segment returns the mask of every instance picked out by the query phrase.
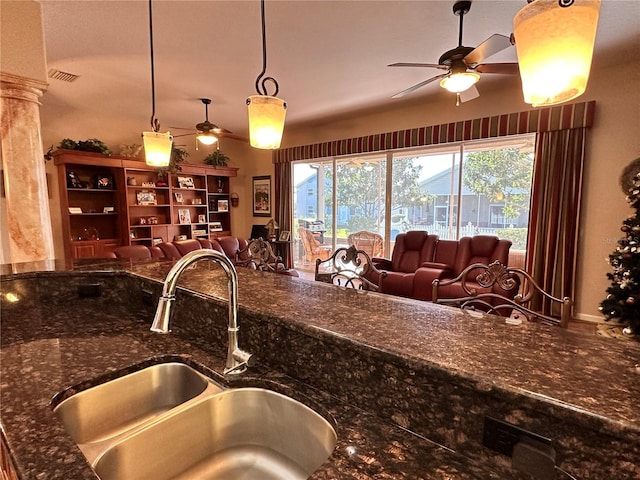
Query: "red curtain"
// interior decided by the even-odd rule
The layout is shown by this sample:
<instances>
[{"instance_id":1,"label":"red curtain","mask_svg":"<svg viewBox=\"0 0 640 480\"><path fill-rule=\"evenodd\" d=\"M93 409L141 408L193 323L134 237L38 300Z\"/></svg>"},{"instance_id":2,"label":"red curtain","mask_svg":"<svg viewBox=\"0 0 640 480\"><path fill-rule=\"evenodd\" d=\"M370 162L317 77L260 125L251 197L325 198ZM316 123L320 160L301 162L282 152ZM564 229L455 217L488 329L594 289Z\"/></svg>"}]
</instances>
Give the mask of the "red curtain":
<instances>
[{"instance_id":1,"label":"red curtain","mask_svg":"<svg viewBox=\"0 0 640 480\"><path fill-rule=\"evenodd\" d=\"M586 127L574 129L542 132L537 134L532 191L532 201L528 235L526 269L544 291L558 298L566 296L574 298L575 270L585 145ZM552 312L551 302L547 299L541 299L532 308L546 314L558 315L560 311Z\"/></svg>"},{"instance_id":2,"label":"red curtain","mask_svg":"<svg viewBox=\"0 0 640 480\"><path fill-rule=\"evenodd\" d=\"M275 219L278 223L280 228L280 232L285 231L292 232L292 193L293 189L292 180L292 164L288 162L274 164ZM286 265L293 265L292 258L292 253L290 247L282 250L289 258L284 260Z\"/></svg>"}]
</instances>

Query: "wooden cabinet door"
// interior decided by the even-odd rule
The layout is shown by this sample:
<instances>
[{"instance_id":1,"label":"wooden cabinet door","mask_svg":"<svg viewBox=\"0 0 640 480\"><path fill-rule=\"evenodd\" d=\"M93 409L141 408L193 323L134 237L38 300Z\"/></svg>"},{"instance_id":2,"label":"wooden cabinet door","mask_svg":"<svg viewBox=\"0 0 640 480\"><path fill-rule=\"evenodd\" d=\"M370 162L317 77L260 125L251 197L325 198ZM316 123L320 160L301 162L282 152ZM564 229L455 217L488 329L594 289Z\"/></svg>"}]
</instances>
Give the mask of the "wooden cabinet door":
<instances>
[{"instance_id":1,"label":"wooden cabinet door","mask_svg":"<svg viewBox=\"0 0 640 480\"><path fill-rule=\"evenodd\" d=\"M72 246L73 250L73 258L77 259L80 258L92 258L97 256L97 242L92 241L73 242Z\"/></svg>"}]
</instances>

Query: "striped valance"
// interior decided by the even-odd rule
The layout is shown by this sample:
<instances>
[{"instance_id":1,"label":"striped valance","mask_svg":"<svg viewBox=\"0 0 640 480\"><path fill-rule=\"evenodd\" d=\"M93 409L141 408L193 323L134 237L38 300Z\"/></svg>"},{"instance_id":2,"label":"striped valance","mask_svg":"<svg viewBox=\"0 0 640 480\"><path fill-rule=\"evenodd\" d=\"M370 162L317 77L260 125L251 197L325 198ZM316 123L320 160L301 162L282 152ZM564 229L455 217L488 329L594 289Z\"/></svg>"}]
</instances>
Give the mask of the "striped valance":
<instances>
[{"instance_id":1,"label":"striped valance","mask_svg":"<svg viewBox=\"0 0 640 480\"><path fill-rule=\"evenodd\" d=\"M310 159L415 147L528 133L562 130L592 126L595 108L595 101L570 104L456 122L415 128L295 147L285 148L273 152L273 163L279 163Z\"/></svg>"}]
</instances>

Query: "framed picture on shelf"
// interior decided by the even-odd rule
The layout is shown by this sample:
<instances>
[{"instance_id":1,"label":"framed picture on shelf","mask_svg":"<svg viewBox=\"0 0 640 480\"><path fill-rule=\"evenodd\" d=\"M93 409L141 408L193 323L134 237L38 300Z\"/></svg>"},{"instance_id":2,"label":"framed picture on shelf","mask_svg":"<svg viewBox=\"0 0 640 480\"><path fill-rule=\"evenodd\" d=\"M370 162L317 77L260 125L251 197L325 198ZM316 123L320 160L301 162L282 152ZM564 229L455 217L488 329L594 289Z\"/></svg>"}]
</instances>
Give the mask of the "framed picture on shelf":
<instances>
[{"instance_id":1,"label":"framed picture on shelf","mask_svg":"<svg viewBox=\"0 0 640 480\"><path fill-rule=\"evenodd\" d=\"M79 207L68 207L68 210L70 214L82 214L83 212L81 208Z\"/></svg>"},{"instance_id":2,"label":"framed picture on shelf","mask_svg":"<svg viewBox=\"0 0 640 480\"><path fill-rule=\"evenodd\" d=\"M281 242L288 242L290 239L290 231L281 231L278 240Z\"/></svg>"},{"instance_id":3,"label":"framed picture on shelf","mask_svg":"<svg viewBox=\"0 0 640 480\"><path fill-rule=\"evenodd\" d=\"M181 224L191 224L190 210L186 209L180 209L178 210L179 222Z\"/></svg>"},{"instance_id":4,"label":"framed picture on shelf","mask_svg":"<svg viewBox=\"0 0 640 480\"><path fill-rule=\"evenodd\" d=\"M200 223L201 224L206 223L206 215L202 214L199 214L198 217L198 223Z\"/></svg>"},{"instance_id":5,"label":"framed picture on shelf","mask_svg":"<svg viewBox=\"0 0 640 480\"><path fill-rule=\"evenodd\" d=\"M161 243L163 243L163 238L159 237L156 237L152 239L152 245L155 246Z\"/></svg>"},{"instance_id":6,"label":"framed picture on shelf","mask_svg":"<svg viewBox=\"0 0 640 480\"><path fill-rule=\"evenodd\" d=\"M210 222L209 225L209 231L212 232L222 231L222 226L221 222Z\"/></svg>"},{"instance_id":7,"label":"framed picture on shelf","mask_svg":"<svg viewBox=\"0 0 640 480\"><path fill-rule=\"evenodd\" d=\"M271 217L271 176L258 176L253 178L253 216L262 216Z\"/></svg>"},{"instance_id":8,"label":"framed picture on shelf","mask_svg":"<svg viewBox=\"0 0 640 480\"><path fill-rule=\"evenodd\" d=\"M129 233L130 238L135 239L137 238L137 232L134 230L130 230L130 235Z\"/></svg>"},{"instance_id":9,"label":"framed picture on shelf","mask_svg":"<svg viewBox=\"0 0 640 480\"><path fill-rule=\"evenodd\" d=\"M184 202L184 198L182 193L180 192L174 192L174 196L175 202L179 204L183 204Z\"/></svg>"},{"instance_id":10,"label":"framed picture on shelf","mask_svg":"<svg viewBox=\"0 0 640 480\"><path fill-rule=\"evenodd\" d=\"M137 192L136 196L138 205L157 205L156 193L153 191L149 191L143 190Z\"/></svg>"},{"instance_id":11,"label":"framed picture on shelf","mask_svg":"<svg viewBox=\"0 0 640 480\"><path fill-rule=\"evenodd\" d=\"M192 177L184 177L178 176L177 179L179 188L189 189L193 189L195 188L194 181Z\"/></svg>"},{"instance_id":12,"label":"framed picture on shelf","mask_svg":"<svg viewBox=\"0 0 640 480\"><path fill-rule=\"evenodd\" d=\"M104 206L103 209L103 213L107 214L111 213L115 213L115 210L113 206Z\"/></svg>"},{"instance_id":13,"label":"framed picture on shelf","mask_svg":"<svg viewBox=\"0 0 640 480\"><path fill-rule=\"evenodd\" d=\"M225 199L226 200L218 200L217 203L217 210L220 212L228 212L229 210L229 201Z\"/></svg>"},{"instance_id":14,"label":"framed picture on shelf","mask_svg":"<svg viewBox=\"0 0 640 480\"><path fill-rule=\"evenodd\" d=\"M113 176L109 173L102 173L96 175L94 179L94 188L99 189L114 189L114 185Z\"/></svg>"}]
</instances>

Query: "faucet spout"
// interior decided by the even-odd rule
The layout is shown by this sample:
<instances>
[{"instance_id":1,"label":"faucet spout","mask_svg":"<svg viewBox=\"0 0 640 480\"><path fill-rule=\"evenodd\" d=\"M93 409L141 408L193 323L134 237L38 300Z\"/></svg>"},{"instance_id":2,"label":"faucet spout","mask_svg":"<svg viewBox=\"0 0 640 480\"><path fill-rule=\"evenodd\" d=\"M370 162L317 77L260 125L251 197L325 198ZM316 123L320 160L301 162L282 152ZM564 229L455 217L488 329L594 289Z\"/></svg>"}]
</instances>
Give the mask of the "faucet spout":
<instances>
[{"instance_id":1,"label":"faucet spout","mask_svg":"<svg viewBox=\"0 0 640 480\"><path fill-rule=\"evenodd\" d=\"M178 278L190 266L202 260L210 260L220 264L228 279L228 351L224 374L237 374L243 372L247 366L253 365L253 358L251 354L240 349L238 343L238 334L239 328L237 316L238 306L237 298L238 292L238 279L235 267L225 255L212 249L200 249L188 253L176 262L167 275L164 282L162 291L151 328L151 331L158 333L169 333Z\"/></svg>"}]
</instances>

